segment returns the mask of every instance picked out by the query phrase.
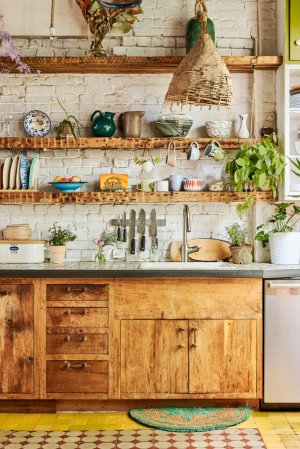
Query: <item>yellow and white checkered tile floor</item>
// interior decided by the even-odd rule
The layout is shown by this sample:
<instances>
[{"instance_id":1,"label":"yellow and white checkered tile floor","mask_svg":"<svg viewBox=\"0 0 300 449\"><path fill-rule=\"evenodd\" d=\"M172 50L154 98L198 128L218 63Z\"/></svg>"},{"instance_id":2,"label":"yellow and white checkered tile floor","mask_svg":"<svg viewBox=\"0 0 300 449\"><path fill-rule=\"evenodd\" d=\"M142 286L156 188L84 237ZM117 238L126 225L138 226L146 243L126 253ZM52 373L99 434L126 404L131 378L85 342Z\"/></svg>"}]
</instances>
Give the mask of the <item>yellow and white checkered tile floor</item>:
<instances>
[{"instance_id":1,"label":"yellow and white checkered tile floor","mask_svg":"<svg viewBox=\"0 0 300 449\"><path fill-rule=\"evenodd\" d=\"M47 431L70 430L89 430L134 429L141 429L145 427L136 423L129 418L125 412L113 412L109 413L69 413L47 414L0 414L0 430L43 430ZM300 412L252 412L251 417L246 421L235 427L241 428L258 428L268 449L300 449Z\"/></svg>"}]
</instances>

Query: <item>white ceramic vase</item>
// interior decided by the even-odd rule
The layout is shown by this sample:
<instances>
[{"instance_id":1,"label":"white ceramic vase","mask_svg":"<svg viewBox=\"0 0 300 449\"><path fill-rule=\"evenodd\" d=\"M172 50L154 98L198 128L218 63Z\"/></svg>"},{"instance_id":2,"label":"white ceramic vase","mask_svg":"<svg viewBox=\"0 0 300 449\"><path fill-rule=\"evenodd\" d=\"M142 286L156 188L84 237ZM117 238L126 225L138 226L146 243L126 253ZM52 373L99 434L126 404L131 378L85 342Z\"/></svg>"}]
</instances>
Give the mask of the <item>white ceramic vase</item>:
<instances>
[{"instance_id":1,"label":"white ceramic vase","mask_svg":"<svg viewBox=\"0 0 300 449\"><path fill-rule=\"evenodd\" d=\"M288 264L292 265L300 263L300 232L279 232L270 234L269 243L270 241L270 246L271 264Z\"/></svg>"},{"instance_id":2,"label":"white ceramic vase","mask_svg":"<svg viewBox=\"0 0 300 449\"><path fill-rule=\"evenodd\" d=\"M247 126L248 114L240 114L239 116L240 120L240 124L239 129L237 135L238 138L242 138L246 139L250 137L250 134Z\"/></svg>"}]
</instances>

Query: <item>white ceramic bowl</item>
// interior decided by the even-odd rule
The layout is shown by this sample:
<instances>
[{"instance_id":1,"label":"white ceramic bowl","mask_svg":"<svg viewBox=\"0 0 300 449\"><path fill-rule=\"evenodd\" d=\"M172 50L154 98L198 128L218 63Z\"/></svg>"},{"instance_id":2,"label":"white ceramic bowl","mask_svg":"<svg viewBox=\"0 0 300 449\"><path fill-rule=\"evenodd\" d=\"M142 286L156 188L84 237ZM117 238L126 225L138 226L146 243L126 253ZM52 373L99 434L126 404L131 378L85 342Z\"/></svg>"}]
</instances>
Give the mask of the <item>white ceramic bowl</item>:
<instances>
[{"instance_id":1,"label":"white ceramic bowl","mask_svg":"<svg viewBox=\"0 0 300 449\"><path fill-rule=\"evenodd\" d=\"M207 183L206 180L202 180L197 178L190 178L192 179L188 179L183 183L183 187L185 191L201 191L205 189Z\"/></svg>"},{"instance_id":2,"label":"white ceramic bowl","mask_svg":"<svg viewBox=\"0 0 300 449\"><path fill-rule=\"evenodd\" d=\"M227 121L223 120L225 121L208 121L205 123L208 136L214 138L225 138L230 137L231 133L232 125L232 121Z\"/></svg>"}]
</instances>

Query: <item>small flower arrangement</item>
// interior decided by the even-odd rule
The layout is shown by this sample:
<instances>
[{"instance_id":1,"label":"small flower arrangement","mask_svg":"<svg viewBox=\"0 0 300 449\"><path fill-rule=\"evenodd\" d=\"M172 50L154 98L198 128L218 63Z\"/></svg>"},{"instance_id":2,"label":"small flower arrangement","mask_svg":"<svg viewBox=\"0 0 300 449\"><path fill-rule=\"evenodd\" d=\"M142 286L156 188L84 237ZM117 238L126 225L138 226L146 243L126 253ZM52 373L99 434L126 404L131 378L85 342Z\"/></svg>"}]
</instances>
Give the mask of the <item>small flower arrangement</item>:
<instances>
[{"instance_id":1,"label":"small flower arrangement","mask_svg":"<svg viewBox=\"0 0 300 449\"><path fill-rule=\"evenodd\" d=\"M98 251L95 257L98 262L102 263L106 262L106 258L105 254L103 250L105 246L112 246L116 244L117 244L117 236L115 232L109 232L103 231L100 238L95 240L95 243L98 247Z\"/></svg>"},{"instance_id":2,"label":"small flower arrangement","mask_svg":"<svg viewBox=\"0 0 300 449\"><path fill-rule=\"evenodd\" d=\"M8 32L4 28L4 24L3 15L0 14L0 58L7 58L11 60L18 71L22 73L31 73L31 69L27 64L22 61L22 56L19 50L14 43L12 38ZM1 61L0 66L0 72L10 72L12 66Z\"/></svg>"}]
</instances>

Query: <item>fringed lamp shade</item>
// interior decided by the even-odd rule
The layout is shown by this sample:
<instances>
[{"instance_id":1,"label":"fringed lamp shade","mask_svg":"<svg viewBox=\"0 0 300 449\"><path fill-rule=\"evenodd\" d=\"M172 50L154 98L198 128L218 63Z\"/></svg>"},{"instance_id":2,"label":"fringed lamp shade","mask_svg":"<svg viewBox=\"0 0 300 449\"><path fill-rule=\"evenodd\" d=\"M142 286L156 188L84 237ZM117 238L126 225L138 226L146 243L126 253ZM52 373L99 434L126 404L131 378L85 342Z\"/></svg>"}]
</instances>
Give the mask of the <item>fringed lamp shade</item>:
<instances>
[{"instance_id":1,"label":"fringed lamp shade","mask_svg":"<svg viewBox=\"0 0 300 449\"><path fill-rule=\"evenodd\" d=\"M197 0L196 5L202 5L202 11L198 13L202 31L199 40L182 61L176 71L170 84L165 100L166 105L174 105L208 106L214 105L221 106L230 106L232 99L232 89L231 76L226 66L207 32L207 10L205 0Z\"/></svg>"}]
</instances>

